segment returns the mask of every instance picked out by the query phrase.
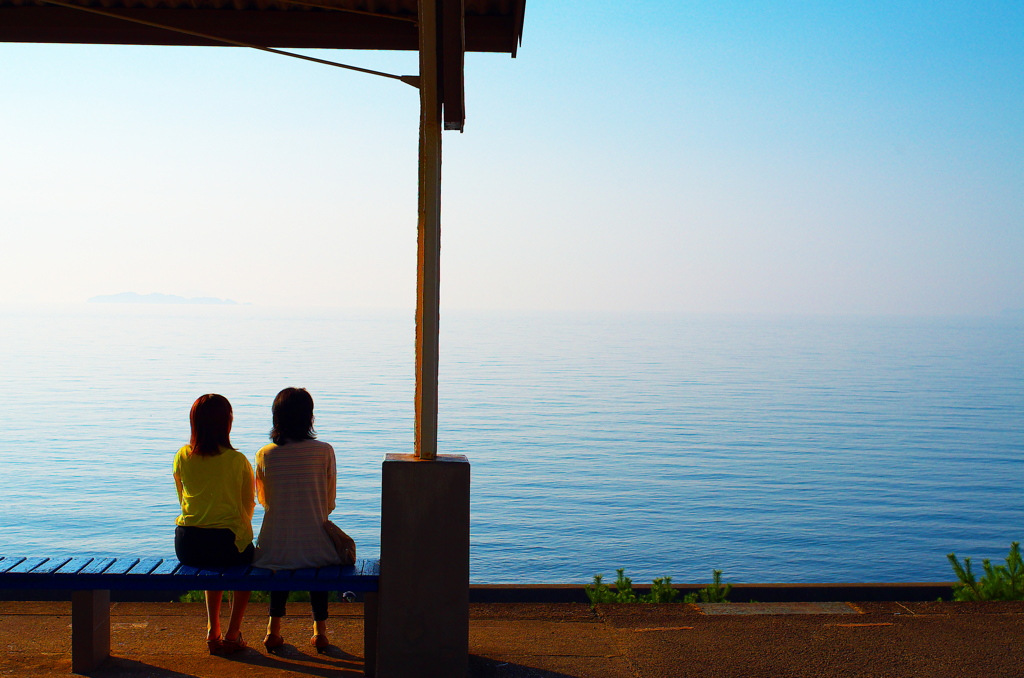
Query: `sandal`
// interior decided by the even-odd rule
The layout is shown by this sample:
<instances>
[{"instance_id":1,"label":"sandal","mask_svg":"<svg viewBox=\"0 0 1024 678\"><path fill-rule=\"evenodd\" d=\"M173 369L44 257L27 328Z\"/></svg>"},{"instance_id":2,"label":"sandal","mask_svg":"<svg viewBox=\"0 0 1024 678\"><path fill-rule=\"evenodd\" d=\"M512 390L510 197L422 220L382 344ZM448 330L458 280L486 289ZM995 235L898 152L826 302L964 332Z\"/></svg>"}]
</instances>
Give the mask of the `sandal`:
<instances>
[{"instance_id":1,"label":"sandal","mask_svg":"<svg viewBox=\"0 0 1024 678\"><path fill-rule=\"evenodd\" d=\"M219 635L218 637L214 638L208 638L207 641L209 652L212 655L216 655L221 653L223 643Z\"/></svg>"},{"instance_id":2,"label":"sandal","mask_svg":"<svg viewBox=\"0 0 1024 678\"><path fill-rule=\"evenodd\" d=\"M310 645L316 648L317 652L322 654L327 650L330 644L327 636L322 634L318 634L311 636Z\"/></svg>"},{"instance_id":3,"label":"sandal","mask_svg":"<svg viewBox=\"0 0 1024 678\"><path fill-rule=\"evenodd\" d=\"M284 643L283 636L275 634L268 633L263 641L266 651L269 653L281 647Z\"/></svg>"},{"instance_id":4,"label":"sandal","mask_svg":"<svg viewBox=\"0 0 1024 678\"><path fill-rule=\"evenodd\" d=\"M234 639L225 638L221 643L220 653L224 654L232 654L247 649L248 646L242 637L241 633Z\"/></svg>"}]
</instances>

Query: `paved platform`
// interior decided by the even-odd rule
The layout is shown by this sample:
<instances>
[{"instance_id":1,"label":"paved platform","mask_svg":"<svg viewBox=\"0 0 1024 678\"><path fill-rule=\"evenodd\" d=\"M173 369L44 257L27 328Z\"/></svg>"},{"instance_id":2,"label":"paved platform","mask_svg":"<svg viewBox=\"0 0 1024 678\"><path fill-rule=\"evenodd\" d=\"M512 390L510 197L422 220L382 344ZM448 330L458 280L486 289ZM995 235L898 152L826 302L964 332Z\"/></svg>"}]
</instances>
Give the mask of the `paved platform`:
<instances>
[{"instance_id":1,"label":"paved platform","mask_svg":"<svg viewBox=\"0 0 1024 678\"><path fill-rule=\"evenodd\" d=\"M688 676L754 678L852 676L1024 678L1024 603L915 603L875 602L825 605L738 604L728 613L692 605L606 605L594 611L584 604L475 604L471 606L470 670L472 678L651 678ZM114 655L93 677L210 678L307 676L346 677L362 675L362 607L357 604L331 604L331 649L321 656L308 646L310 624L306 604L292 603L283 627L287 645L281 654L267 656L261 644L268 606L251 604L243 634L255 648L231 657L210 657L206 652L204 638L205 613L202 604L116 603L112 605L112 650ZM70 603L4 602L0 604L0 675L23 676L69 675L70 671Z\"/></svg>"}]
</instances>

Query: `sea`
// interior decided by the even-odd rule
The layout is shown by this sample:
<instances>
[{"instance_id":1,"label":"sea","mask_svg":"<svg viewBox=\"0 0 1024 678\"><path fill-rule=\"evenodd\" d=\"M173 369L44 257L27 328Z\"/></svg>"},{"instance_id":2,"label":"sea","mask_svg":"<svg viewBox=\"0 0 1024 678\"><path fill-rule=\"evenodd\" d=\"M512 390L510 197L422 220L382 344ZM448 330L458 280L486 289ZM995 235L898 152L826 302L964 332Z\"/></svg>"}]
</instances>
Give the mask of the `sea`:
<instances>
[{"instance_id":1,"label":"sea","mask_svg":"<svg viewBox=\"0 0 1024 678\"><path fill-rule=\"evenodd\" d=\"M441 313L439 451L467 455L471 464L471 580L475 583L583 583L621 567L638 583L669 575L678 583L705 583L718 568L729 583L951 581L947 553L1002 562L1012 541L1024 540L1024 317L874 317L452 311ZM272 398L284 386L306 387L314 397L317 435L337 450L338 503L332 519L356 539L361 558L379 554L380 480L384 454L413 450L414 313L215 305L82 304L74 306L0 307L0 555L173 555L173 528L178 509L171 469L173 454L189 437L188 412L197 395L223 393L234 406L233 445L251 458L268 440Z\"/></svg>"}]
</instances>

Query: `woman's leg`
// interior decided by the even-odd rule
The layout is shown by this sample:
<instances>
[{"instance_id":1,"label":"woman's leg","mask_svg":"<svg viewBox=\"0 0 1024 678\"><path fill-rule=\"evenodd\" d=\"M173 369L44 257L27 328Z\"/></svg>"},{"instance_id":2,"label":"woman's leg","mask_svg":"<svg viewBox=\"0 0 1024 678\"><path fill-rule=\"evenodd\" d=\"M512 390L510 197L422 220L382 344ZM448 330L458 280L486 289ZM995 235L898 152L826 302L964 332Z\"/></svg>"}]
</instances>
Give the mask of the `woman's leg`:
<instances>
[{"instance_id":1,"label":"woman's leg","mask_svg":"<svg viewBox=\"0 0 1024 678\"><path fill-rule=\"evenodd\" d=\"M270 601L269 618L267 630L268 635L272 635L281 636L280 632L282 620L286 613L286 607L287 599L289 595L289 591L272 591L270 594Z\"/></svg>"},{"instance_id":2,"label":"woman's leg","mask_svg":"<svg viewBox=\"0 0 1024 678\"><path fill-rule=\"evenodd\" d=\"M327 626L326 621L328 617L328 592L324 591L309 591L312 612L314 621L313 628L314 635L327 635Z\"/></svg>"},{"instance_id":3,"label":"woman's leg","mask_svg":"<svg viewBox=\"0 0 1024 678\"><path fill-rule=\"evenodd\" d=\"M225 640L236 640L240 637L241 626L251 593L250 591L234 591L232 597L232 602L230 619L228 629L225 635Z\"/></svg>"},{"instance_id":4,"label":"woman's leg","mask_svg":"<svg viewBox=\"0 0 1024 678\"><path fill-rule=\"evenodd\" d=\"M233 591L231 612L228 630L225 634L225 640L235 640L241 637L241 626L250 597L252 591ZM227 553L223 558L233 566L247 565L251 564L254 554L254 547L251 543L241 552L237 552L234 542L234 536L229 529L222 532L226 541L225 546Z\"/></svg>"},{"instance_id":5,"label":"woman's leg","mask_svg":"<svg viewBox=\"0 0 1024 678\"><path fill-rule=\"evenodd\" d=\"M235 537L232 531L228 529L177 526L175 533L175 552L181 563L195 567L226 567L251 564L254 552L254 548L251 542L241 554L235 546ZM224 639L238 640L241 624L250 595L249 591L236 591L233 596L229 626ZM219 639L221 635L220 614L221 609L222 591L206 591L205 596L208 619L208 640Z\"/></svg>"},{"instance_id":6,"label":"woman's leg","mask_svg":"<svg viewBox=\"0 0 1024 678\"><path fill-rule=\"evenodd\" d=\"M222 596L223 591L205 591L205 599L208 618L208 640L215 639L219 639L221 635L220 619L220 615Z\"/></svg>"}]
</instances>

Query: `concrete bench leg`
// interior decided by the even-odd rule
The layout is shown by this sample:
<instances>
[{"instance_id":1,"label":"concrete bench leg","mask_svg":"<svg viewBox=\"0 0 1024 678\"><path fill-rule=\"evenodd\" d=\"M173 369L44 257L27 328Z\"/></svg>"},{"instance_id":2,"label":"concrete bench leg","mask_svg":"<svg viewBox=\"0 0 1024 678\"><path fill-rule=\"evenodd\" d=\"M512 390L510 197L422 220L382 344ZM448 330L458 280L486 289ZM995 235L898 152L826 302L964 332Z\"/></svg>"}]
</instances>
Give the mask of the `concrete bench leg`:
<instances>
[{"instance_id":1,"label":"concrete bench leg","mask_svg":"<svg viewBox=\"0 0 1024 678\"><path fill-rule=\"evenodd\" d=\"M86 673L96 668L110 656L110 590L82 590L73 592L72 607L72 671L76 673Z\"/></svg>"},{"instance_id":2,"label":"concrete bench leg","mask_svg":"<svg viewBox=\"0 0 1024 678\"><path fill-rule=\"evenodd\" d=\"M378 592L367 592L364 597L364 676L371 677L376 675L377 645L378 611Z\"/></svg>"}]
</instances>

